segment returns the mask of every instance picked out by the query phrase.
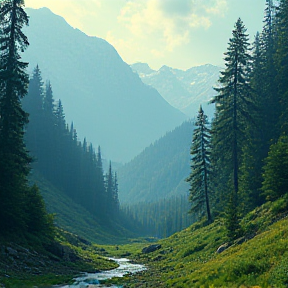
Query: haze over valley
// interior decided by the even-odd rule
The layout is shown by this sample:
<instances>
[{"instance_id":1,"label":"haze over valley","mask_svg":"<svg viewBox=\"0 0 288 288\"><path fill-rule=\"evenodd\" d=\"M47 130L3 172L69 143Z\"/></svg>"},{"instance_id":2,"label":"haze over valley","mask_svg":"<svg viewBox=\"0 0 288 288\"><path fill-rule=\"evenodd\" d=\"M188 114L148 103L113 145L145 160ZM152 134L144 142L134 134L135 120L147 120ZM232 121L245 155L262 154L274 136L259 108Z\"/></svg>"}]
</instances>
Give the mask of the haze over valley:
<instances>
[{"instance_id":1,"label":"haze over valley","mask_svg":"<svg viewBox=\"0 0 288 288\"><path fill-rule=\"evenodd\" d=\"M96 37L89 37L82 32L69 26L63 18L54 14L47 8L37 10L27 9L27 12L30 16L30 26L25 30L31 44L24 54L24 60L29 62L29 68L31 72L37 64L42 72L43 78L51 81L55 98L61 98L65 111L68 123L74 122L80 141L85 138L95 146L100 145L103 149L103 157L118 162L126 162L136 156L146 147L170 130L181 124L187 117L181 112L166 102L156 90L142 83L139 77L121 58L113 47L104 40Z\"/></svg>"},{"instance_id":2,"label":"haze over valley","mask_svg":"<svg viewBox=\"0 0 288 288\"><path fill-rule=\"evenodd\" d=\"M287 288L288 254L288 33L288 0L77 0L0 0L0 288L20 288L51 287L68 288L99 287L155 288L252 287L257 288Z\"/></svg>"}]
</instances>

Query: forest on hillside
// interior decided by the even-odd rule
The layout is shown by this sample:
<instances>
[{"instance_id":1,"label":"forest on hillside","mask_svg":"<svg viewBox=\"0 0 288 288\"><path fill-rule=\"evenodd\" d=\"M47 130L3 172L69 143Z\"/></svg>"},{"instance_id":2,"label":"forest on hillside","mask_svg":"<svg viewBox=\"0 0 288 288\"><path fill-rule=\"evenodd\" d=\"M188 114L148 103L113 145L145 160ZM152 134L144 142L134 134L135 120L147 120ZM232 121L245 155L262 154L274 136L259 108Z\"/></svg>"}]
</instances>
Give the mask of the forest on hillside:
<instances>
[{"instance_id":1,"label":"forest on hillside","mask_svg":"<svg viewBox=\"0 0 288 288\"><path fill-rule=\"evenodd\" d=\"M280 1L273 5L273 0L267 0L265 12L264 25L262 32L257 34L251 46L245 25L240 18L236 22L229 41L227 50L224 54L225 68L221 73L215 89L215 95L211 101L215 106L216 111L211 126L201 106L197 117L191 149L192 162L191 167L191 173L188 179L190 183L190 200L192 204L192 211L200 217L205 215L210 223L217 215L224 215L227 232L230 238L237 238L243 233L239 224L240 219L256 207L267 201L274 201L287 193L288 181L288 137L287 133L288 125L287 113L288 105L288 48L287 21L288 5L287 1Z\"/></svg>"}]
</instances>

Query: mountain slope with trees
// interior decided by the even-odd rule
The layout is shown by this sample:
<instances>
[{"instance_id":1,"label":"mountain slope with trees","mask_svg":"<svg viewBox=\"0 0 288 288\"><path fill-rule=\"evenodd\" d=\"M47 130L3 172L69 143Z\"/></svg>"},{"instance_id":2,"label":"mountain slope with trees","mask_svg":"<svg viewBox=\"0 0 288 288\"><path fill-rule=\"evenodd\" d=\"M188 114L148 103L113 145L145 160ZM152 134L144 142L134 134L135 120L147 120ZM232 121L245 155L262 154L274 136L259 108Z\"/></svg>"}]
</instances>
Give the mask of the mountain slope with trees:
<instances>
[{"instance_id":1,"label":"mountain slope with trees","mask_svg":"<svg viewBox=\"0 0 288 288\"><path fill-rule=\"evenodd\" d=\"M29 68L31 72L38 64L43 74L43 78L51 81L55 98L60 99L65 107L67 123L75 122L81 141L85 136L96 146L100 145L103 149L104 158L112 159L116 162L128 162L154 141L183 122L187 118L181 112L168 104L156 90L142 83L139 77L121 58L113 47L104 40L96 37L89 37L78 29L74 29L62 18L54 14L47 8L37 9L27 9L30 19L30 25L25 31L29 37L31 45L24 55L24 59L30 63Z\"/></svg>"},{"instance_id":2,"label":"mountain slope with trees","mask_svg":"<svg viewBox=\"0 0 288 288\"><path fill-rule=\"evenodd\" d=\"M194 126L192 121L187 121L152 144L130 162L117 170L119 183L119 199L122 204L130 204L140 202L155 202L161 199L173 196L187 195L189 187L185 180L189 173L190 158L189 153Z\"/></svg>"},{"instance_id":3,"label":"mountain slope with trees","mask_svg":"<svg viewBox=\"0 0 288 288\"><path fill-rule=\"evenodd\" d=\"M95 150L92 144L87 142L85 137L83 142L78 140L77 132L72 123L69 128L66 122L64 110L61 100L54 102L52 85L49 81L44 85L39 66L37 65L30 80L27 96L22 100L23 106L29 113L30 122L26 126L25 140L33 160L30 181L38 183L50 212L57 214L56 222L60 227L87 238L99 242L104 242L105 237L111 242L122 237L127 237L133 233L129 231L131 223L120 210L118 195L118 186L117 173L113 172L111 162L107 173L103 169L101 151L100 147Z\"/></svg>"}]
</instances>

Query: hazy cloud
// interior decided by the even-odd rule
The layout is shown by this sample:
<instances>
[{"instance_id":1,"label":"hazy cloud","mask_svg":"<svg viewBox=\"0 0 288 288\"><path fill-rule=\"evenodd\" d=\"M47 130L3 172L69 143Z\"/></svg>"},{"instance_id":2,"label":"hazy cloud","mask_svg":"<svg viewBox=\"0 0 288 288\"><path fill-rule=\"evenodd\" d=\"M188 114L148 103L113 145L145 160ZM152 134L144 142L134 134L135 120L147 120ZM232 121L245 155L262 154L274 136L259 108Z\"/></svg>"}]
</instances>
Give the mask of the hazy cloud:
<instances>
[{"instance_id":1,"label":"hazy cloud","mask_svg":"<svg viewBox=\"0 0 288 288\"><path fill-rule=\"evenodd\" d=\"M83 28L83 19L86 17L96 16L98 14L101 7L101 0L60 0L62 1L56 0L49 0L49 7L47 4L47 0L26 0L25 3L27 7L31 7L37 9L43 7L48 7L55 13L61 15L65 15L65 18L71 25L80 29Z\"/></svg>"},{"instance_id":2,"label":"hazy cloud","mask_svg":"<svg viewBox=\"0 0 288 288\"><path fill-rule=\"evenodd\" d=\"M206 6L206 9L207 13L212 14L219 15L223 18L228 11L228 5L227 0L216 0L214 4L210 6Z\"/></svg>"},{"instance_id":3,"label":"hazy cloud","mask_svg":"<svg viewBox=\"0 0 288 288\"><path fill-rule=\"evenodd\" d=\"M194 1L188 0L177 1L173 0L159 0L158 3L159 9L163 11L163 13L169 16L175 16L179 15L184 16L188 16L191 14L193 7Z\"/></svg>"},{"instance_id":4,"label":"hazy cloud","mask_svg":"<svg viewBox=\"0 0 288 288\"><path fill-rule=\"evenodd\" d=\"M175 47L189 43L192 30L197 28L208 29L212 24L210 17L212 15L225 13L227 5L227 0L205 0L205 4L203 0L149 0L129 0L122 9L118 19L119 22L123 24L136 36L140 38L154 37L163 42L167 51L173 51Z\"/></svg>"}]
</instances>

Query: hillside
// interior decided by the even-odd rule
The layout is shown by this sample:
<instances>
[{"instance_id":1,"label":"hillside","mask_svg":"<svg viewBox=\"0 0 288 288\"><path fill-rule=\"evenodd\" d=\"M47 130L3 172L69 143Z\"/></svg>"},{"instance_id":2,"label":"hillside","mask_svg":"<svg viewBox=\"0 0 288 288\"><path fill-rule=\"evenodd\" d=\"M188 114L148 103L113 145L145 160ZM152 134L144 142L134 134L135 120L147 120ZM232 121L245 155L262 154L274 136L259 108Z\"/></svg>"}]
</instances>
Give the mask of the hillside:
<instances>
[{"instance_id":1,"label":"hillside","mask_svg":"<svg viewBox=\"0 0 288 288\"><path fill-rule=\"evenodd\" d=\"M251 212L242 220L241 225L245 236L233 242L227 242L225 227L221 218L206 227L205 222L199 222L180 232L158 242L162 246L154 252L146 254L142 253L142 248L148 246L144 244L135 251L129 246L120 246L118 254L129 249L134 252L134 258L141 263L146 263L149 269L144 273L135 277L122 280L128 287L159 287L198 288L202 287L227 288L242 288L287 287L287 249L288 241L287 196L273 203L269 202ZM220 253L216 252L220 245L227 243L230 247Z\"/></svg>"},{"instance_id":2,"label":"hillside","mask_svg":"<svg viewBox=\"0 0 288 288\"><path fill-rule=\"evenodd\" d=\"M206 113L210 117L212 117L214 112L214 106L207 104L215 94L213 87L217 86L217 83L219 76L220 67L215 66L208 64L195 67L185 70L176 69L167 66L163 66L157 71L152 69L145 63L136 63L131 66L133 71L137 72L143 82L150 86L155 88L164 98L167 102L184 113L191 118L195 117L198 111L200 104L202 104Z\"/></svg>"},{"instance_id":3,"label":"hillside","mask_svg":"<svg viewBox=\"0 0 288 288\"><path fill-rule=\"evenodd\" d=\"M132 234L116 223L109 225L106 223L99 222L99 219L94 216L79 204L74 201L63 192L58 189L45 179L36 171L34 171L30 178L31 183L36 183L40 189L42 195L44 199L48 212L55 214L55 224L65 230L76 234L83 238L95 243L104 244L119 242L121 242Z\"/></svg>"},{"instance_id":4,"label":"hillside","mask_svg":"<svg viewBox=\"0 0 288 288\"><path fill-rule=\"evenodd\" d=\"M119 193L119 198L121 203L127 203L131 204L143 201L150 202L154 202L161 199L179 195L187 194L190 186L185 181L189 174L190 170L190 148L193 131L193 122L187 121L148 147L130 162L118 169Z\"/></svg>"},{"instance_id":5,"label":"hillside","mask_svg":"<svg viewBox=\"0 0 288 288\"><path fill-rule=\"evenodd\" d=\"M142 83L139 77L121 58L115 49L103 39L88 36L79 30L73 28L61 17L54 14L48 8L35 9L27 9L30 19L29 27L24 30L31 44L24 54L23 59L28 62L30 73L38 63L42 73L43 78L51 81L55 99L60 98L65 108L66 118L69 124L73 121L82 141L84 137L96 147L101 145L104 158L110 159L117 162L127 162L142 151L146 147L166 133L182 123L186 119L185 115L167 103L155 89Z\"/></svg>"}]
</instances>

